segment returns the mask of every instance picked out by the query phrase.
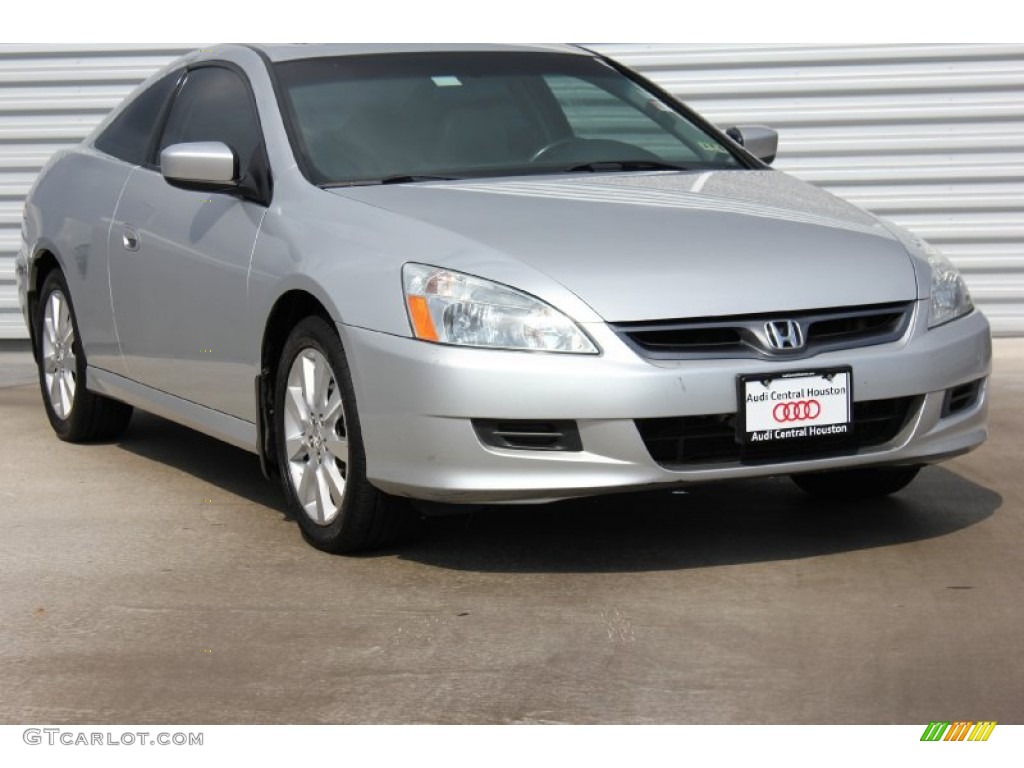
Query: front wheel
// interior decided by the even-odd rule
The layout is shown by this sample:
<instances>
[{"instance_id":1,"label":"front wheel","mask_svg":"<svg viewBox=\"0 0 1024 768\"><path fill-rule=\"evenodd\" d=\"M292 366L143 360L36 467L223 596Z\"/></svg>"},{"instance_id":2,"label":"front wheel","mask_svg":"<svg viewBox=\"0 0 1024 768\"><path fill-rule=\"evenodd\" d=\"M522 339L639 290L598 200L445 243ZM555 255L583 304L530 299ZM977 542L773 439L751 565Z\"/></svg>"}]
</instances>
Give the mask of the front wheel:
<instances>
[{"instance_id":1,"label":"front wheel","mask_svg":"<svg viewBox=\"0 0 1024 768\"><path fill-rule=\"evenodd\" d=\"M831 471L807 474L791 475L793 482L804 491L814 497L833 500L862 500L883 497L900 491L912 482L920 471L919 465L910 467L874 467Z\"/></svg>"},{"instance_id":2,"label":"front wheel","mask_svg":"<svg viewBox=\"0 0 1024 768\"><path fill-rule=\"evenodd\" d=\"M366 476L366 463L354 391L347 361L339 336L324 319L309 316L295 327L284 346L276 374L274 412L275 444L279 469L289 505L305 539L316 548L333 553L347 553L384 546L406 532L415 516L408 502L385 494L370 484Z\"/></svg>"}]
</instances>

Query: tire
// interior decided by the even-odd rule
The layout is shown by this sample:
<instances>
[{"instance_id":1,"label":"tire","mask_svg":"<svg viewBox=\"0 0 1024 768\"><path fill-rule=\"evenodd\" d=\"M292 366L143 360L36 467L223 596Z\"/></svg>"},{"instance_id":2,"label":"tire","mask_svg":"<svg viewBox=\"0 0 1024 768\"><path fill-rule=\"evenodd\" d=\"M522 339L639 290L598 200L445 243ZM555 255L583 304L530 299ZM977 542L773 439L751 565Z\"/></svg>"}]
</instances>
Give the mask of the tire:
<instances>
[{"instance_id":1,"label":"tire","mask_svg":"<svg viewBox=\"0 0 1024 768\"><path fill-rule=\"evenodd\" d=\"M291 512L308 544L330 553L350 553L382 547L410 533L417 517L408 501L390 496L372 486L366 478L366 460L350 371L339 336L325 320L315 315L299 321L284 345L275 376L273 426L279 472Z\"/></svg>"},{"instance_id":2,"label":"tire","mask_svg":"<svg viewBox=\"0 0 1024 768\"><path fill-rule=\"evenodd\" d=\"M916 466L910 467L876 467L795 475L790 476L793 482L805 492L817 498L833 500L860 500L884 497L902 490L914 480L922 467Z\"/></svg>"},{"instance_id":3,"label":"tire","mask_svg":"<svg viewBox=\"0 0 1024 768\"><path fill-rule=\"evenodd\" d=\"M130 406L88 391L86 384L86 361L72 302L65 278L59 270L53 270L44 281L36 311L35 325L39 379L42 397L48 418L55 433L62 440L75 443L109 440L116 438L127 429L134 409Z\"/></svg>"}]
</instances>

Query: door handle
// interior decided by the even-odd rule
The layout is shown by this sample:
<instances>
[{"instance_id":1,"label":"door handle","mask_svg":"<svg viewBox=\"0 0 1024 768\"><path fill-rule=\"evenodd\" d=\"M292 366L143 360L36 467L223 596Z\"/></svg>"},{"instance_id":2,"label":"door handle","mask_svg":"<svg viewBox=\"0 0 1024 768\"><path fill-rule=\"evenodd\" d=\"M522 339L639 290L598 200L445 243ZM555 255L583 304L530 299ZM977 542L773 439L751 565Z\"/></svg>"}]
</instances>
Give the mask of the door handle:
<instances>
[{"instance_id":1,"label":"door handle","mask_svg":"<svg viewBox=\"0 0 1024 768\"><path fill-rule=\"evenodd\" d=\"M137 231L130 227L125 227L122 233L122 244L125 250L132 251L138 251L139 247L139 235Z\"/></svg>"}]
</instances>

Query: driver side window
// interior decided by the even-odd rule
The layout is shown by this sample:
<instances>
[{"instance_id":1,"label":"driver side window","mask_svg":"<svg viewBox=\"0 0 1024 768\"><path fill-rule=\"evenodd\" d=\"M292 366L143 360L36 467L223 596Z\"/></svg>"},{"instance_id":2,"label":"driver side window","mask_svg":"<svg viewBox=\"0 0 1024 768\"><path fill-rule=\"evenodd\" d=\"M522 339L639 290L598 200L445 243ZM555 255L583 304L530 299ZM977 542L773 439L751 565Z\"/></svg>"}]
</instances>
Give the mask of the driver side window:
<instances>
[{"instance_id":1,"label":"driver side window","mask_svg":"<svg viewBox=\"0 0 1024 768\"><path fill-rule=\"evenodd\" d=\"M168 146L179 143L219 141L230 147L239 158L240 174L246 176L255 154L263 146L260 125L247 85L237 73L224 67L209 66L190 71L172 107L159 147L160 151Z\"/></svg>"}]
</instances>

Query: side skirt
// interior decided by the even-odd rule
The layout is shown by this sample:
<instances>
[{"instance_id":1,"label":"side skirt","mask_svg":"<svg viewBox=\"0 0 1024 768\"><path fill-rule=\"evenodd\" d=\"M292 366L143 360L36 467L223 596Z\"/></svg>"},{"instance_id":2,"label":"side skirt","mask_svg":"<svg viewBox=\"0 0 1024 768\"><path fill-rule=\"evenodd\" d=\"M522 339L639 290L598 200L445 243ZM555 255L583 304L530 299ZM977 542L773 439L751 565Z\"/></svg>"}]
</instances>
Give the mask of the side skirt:
<instances>
[{"instance_id":1,"label":"side skirt","mask_svg":"<svg viewBox=\"0 0 1024 768\"><path fill-rule=\"evenodd\" d=\"M126 403L185 426L255 454L260 455L257 425L252 423L168 394L102 369L87 366L87 387L97 393Z\"/></svg>"}]
</instances>

